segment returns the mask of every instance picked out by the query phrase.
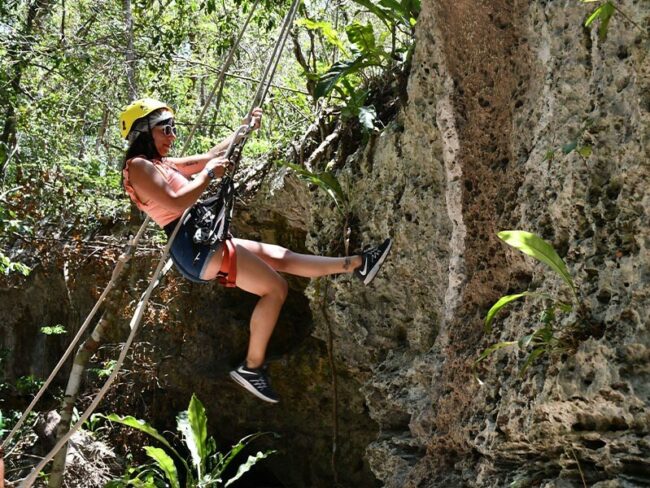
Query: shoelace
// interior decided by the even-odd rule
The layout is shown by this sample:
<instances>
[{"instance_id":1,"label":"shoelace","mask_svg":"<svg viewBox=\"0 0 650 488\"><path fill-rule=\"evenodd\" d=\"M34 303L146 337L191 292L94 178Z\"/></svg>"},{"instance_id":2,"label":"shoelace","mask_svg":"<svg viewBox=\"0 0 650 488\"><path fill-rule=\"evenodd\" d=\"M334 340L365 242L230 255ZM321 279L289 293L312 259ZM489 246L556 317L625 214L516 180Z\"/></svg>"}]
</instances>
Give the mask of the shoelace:
<instances>
[{"instance_id":1,"label":"shoelace","mask_svg":"<svg viewBox=\"0 0 650 488\"><path fill-rule=\"evenodd\" d=\"M267 383L265 378L263 377L258 377L260 378L255 378L248 381L254 386L259 389L266 389L267 387Z\"/></svg>"},{"instance_id":2,"label":"shoelace","mask_svg":"<svg viewBox=\"0 0 650 488\"><path fill-rule=\"evenodd\" d=\"M366 252L366 256L370 259L374 261L375 260L381 255L381 251L379 248L375 248Z\"/></svg>"}]
</instances>

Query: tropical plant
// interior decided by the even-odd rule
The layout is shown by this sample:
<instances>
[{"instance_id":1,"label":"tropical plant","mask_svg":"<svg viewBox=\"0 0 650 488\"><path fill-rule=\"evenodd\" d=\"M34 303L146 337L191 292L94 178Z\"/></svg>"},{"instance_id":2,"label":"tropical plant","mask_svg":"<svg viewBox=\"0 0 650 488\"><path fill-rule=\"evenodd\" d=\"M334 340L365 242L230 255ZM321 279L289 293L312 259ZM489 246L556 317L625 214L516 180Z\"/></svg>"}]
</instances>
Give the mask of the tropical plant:
<instances>
[{"instance_id":1,"label":"tropical plant","mask_svg":"<svg viewBox=\"0 0 650 488\"><path fill-rule=\"evenodd\" d=\"M486 316L484 324L486 333L492 332L492 324L496 315L502 308L519 299L528 297L542 299L545 304L543 310L539 316L540 326L536 327L532 332L516 340L499 342L488 347L477 358L476 363L480 363L498 350L516 345L522 350L527 351L527 357L520 370L521 375L538 359L544 355L564 349L563 342L557 337L558 327L558 314L565 313L570 313L579 302L575 285L564 262L550 244L534 234L527 232L514 230L498 232L498 237L509 245L545 264L560 276L571 292L571 297L569 301L545 293L531 292L527 291L502 297L491 307Z\"/></svg>"},{"instance_id":2,"label":"tropical plant","mask_svg":"<svg viewBox=\"0 0 650 488\"><path fill-rule=\"evenodd\" d=\"M583 3L598 3L594 10L589 13L584 23L584 27L591 27L597 20L599 21L598 34L601 41L605 40L607 36L610 21L615 12L617 12L633 25L647 36L647 30L634 21L626 14L622 11L618 5L611 1L593 0L579 0Z\"/></svg>"},{"instance_id":3,"label":"tropical plant","mask_svg":"<svg viewBox=\"0 0 650 488\"><path fill-rule=\"evenodd\" d=\"M370 92L368 88L369 72L384 73L392 67L412 47L413 31L420 8L419 0L381 0L376 3L371 0L355 0L353 2L371 15L365 14L362 21L355 15L353 20L344 26L342 33L329 21L324 19L316 20L305 18L298 20L297 24L312 32L318 33L325 43L330 45L343 58L339 60L336 54L331 62L319 64L317 73L309 71L308 63L302 62L306 77L314 84L312 92L314 101L335 95L343 102L341 114L343 118L358 118L364 130L369 131L375 129L376 111L374 105L365 105Z\"/></svg>"},{"instance_id":4,"label":"tropical plant","mask_svg":"<svg viewBox=\"0 0 650 488\"><path fill-rule=\"evenodd\" d=\"M347 195L343 190L337 178L331 172L327 171L316 173L296 164L281 161L280 165L285 166L291 169L302 179L310 184L314 184L322 190L332 199L340 213L344 216L349 212L349 200Z\"/></svg>"},{"instance_id":5,"label":"tropical plant","mask_svg":"<svg viewBox=\"0 0 650 488\"><path fill-rule=\"evenodd\" d=\"M177 416L177 429L182 435L185 445L189 451L191 459L189 463L158 431L145 421L130 416L122 417L113 413L105 417L110 421L125 425L145 433L162 444L164 449L147 445L144 449L147 455L153 460L152 464L136 467L130 467L122 478L110 482L106 488L117 488L131 486L154 487L159 485L180 488L182 478L186 488L229 486L244 475L258 462L276 451L257 452L254 456L250 455L244 463L239 466L235 475L225 482L222 478L226 470L236 456L252 441L266 433L253 434L242 438L226 455L218 451L215 439L207 436L207 418L204 406L196 396L192 395L188 409ZM184 478L179 476L177 465L183 466Z\"/></svg>"},{"instance_id":6,"label":"tropical plant","mask_svg":"<svg viewBox=\"0 0 650 488\"><path fill-rule=\"evenodd\" d=\"M598 30L599 38L605 41L610 20L615 11L615 5L610 1L602 2L598 0L581 0L582 3L590 3L599 2L599 4L589 15L584 23L585 27L590 27L592 23L598 19L600 23Z\"/></svg>"}]
</instances>

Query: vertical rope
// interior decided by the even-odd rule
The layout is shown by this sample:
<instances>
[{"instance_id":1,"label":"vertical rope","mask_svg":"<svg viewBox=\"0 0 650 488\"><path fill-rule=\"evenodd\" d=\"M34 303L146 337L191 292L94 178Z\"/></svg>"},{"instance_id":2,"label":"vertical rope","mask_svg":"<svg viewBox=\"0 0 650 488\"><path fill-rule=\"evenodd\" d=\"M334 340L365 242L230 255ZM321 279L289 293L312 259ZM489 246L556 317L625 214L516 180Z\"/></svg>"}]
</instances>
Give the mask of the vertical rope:
<instances>
[{"instance_id":1,"label":"vertical rope","mask_svg":"<svg viewBox=\"0 0 650 488\"><path fill-rule=\"evenodd\" d=\"M90 405L75 424L70 429L57 443L51 451L42 459L38 465L20 485L21 488L27 488L31 487L43 469L91 415L114 381L122 365L140 324L145 309L152 291L157 286L162 269L168 270L171 262L166 259L172 244L189 209L186 209L175 228L164 249L160 260L148 287L137 306L136 311L130 323L131 332L121 351L118 359L111 374ZM263 102L269 89L270 83L277 67L281 53L297 10L300 0L295 0L284 21L282 31L274 50L273 56L267 65L264 76L253 102L253 109L256 101ZM184 153L212 98L212 93L193 127L181 152ZM252 15L253 9L242 29L235 45L231 51L228 59L231 60L234 49L239 42ZM136 246L149 220L148 216L138 232L137 239L132 240L132 245ZM216 91L216 86L222 85L227 66L225 66L212 92ZM113 282L119 273L114 272L119 268L120 273L122 268L118 266L114 271ZM56 367L60 369L66 359L62 359ZM59 370L55 369L51 375L50 382ZM94 314L100 306L96 305L91 313ZM103 297L108 294L109 286L101 296ZM37 399L29 406L33 409ZM82 335L78 332L75 342ZM22 415L27 418L28 410ZM43 394L39 391L38 399ZM74 348L71 344L69 351ZM88 318L86 322L91 322Z\"/></svg>"}]
</instances>

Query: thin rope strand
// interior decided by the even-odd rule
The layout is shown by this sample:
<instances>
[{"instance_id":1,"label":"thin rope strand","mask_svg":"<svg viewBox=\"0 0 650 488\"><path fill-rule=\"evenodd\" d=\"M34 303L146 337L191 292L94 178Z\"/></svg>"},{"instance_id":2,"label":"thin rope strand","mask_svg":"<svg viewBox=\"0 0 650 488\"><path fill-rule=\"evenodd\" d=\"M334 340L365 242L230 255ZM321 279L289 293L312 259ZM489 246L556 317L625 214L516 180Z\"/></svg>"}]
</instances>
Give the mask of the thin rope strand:
<instances>
[{"instance_id":1,"label":"thin rope strand","mask_svg":"<svg viewBox=\"0 0 650 488\"><path fill-rule=\"evenodd\" d=\"M111 374L102 388L98 393L91 404L79 419L75 425L71 427L67 434L61 438L50 452L43 458L39 464L21 484L21 488L30 488L40 472L91 415L110 387L121 367L139 326L143 314L152 292L159 282L159 277L164 264L165 270L169 269L169 261L165 261L172 243L177 234L184 219L190 209L186 209L176 226L165 247L159 263L148 287L138 305L130 324L131 332L123 347L117 362ZM295 0L287 16L283 28L291 25L300 0ZM195 124L181 153L183 153L188 146L200 119L206 111L205 107ZM283 38L279 37L274 54L279 57L277 48ZM145 227L149 220L148 216L142 226L141 230ZM272 73L274 74L279 61L276 61ZM283 30L284 37L283 47L286 40L286 30ZM267 74L273 59L267 66ZM262 83L257 93L261 93Z\"/></svg>"},{"instance_id":2,"label":"thin rope strand","mask_svg":"<svg viewBox=\"0 0 650 488\"><path fill-rule=\"evenodd\" d=\"M122 349L111 374L88 408L84 412L79 419L42 460L24 481L20 485L21 488L30 488L36 480L39 474L49 462L90 416L105 395L115 379L122 365L138 330L140 322L150 296L153 290L158 283L158 278L164 266L167 265L166 259L173 240L178 232L179 227L178 224L163 251L163 254L153 275L151 282L137 306L136 311L130 323L131 331ZM187 208L184 213L180 223L189 211Z\"/></svg>"},{"instance_id":3,"label":"thin rope strand","mask_svg":"<svg viewBox=\"0 0 650 488\"><path fill-rule=\"evenodd\" d=\"M2 444L3 449L7 449L10 441L26 420L28 416L47 389L66 361L74 349L83 334L89 326L91 321L108 294L114 286L126 263L129 253L134 250L144 231L146 220L134 238L129 243L127 249L119 258L119 262L113 270L112 277L93 308L87 317L66 351L50 375L35 396L32 401L19 420L5 439Z\"/></svg>"},{"instance_id":4,"label":"thin rope strand","mask_svg":"<svg viewBox=\"0 0 650 488\"><path fill-rule=\"evenodd\" d=\"M108 294L113 287L128 260L137 246L150 220L147 216L130 245L122 256L123 258L114 270L111 279L66 351L32 401L12 430L2 443L2 447L6 449L10 441L18 431L58 373L72 352ZM256 0L254 5L229 52L228 56L219 76L199 116L193 125L181 151L181 156L187 150L196 130L208 108L218 87L220 87L216 110L218 112L226 73L232 62L234 54L253 15L260 0Z\"/></svg>"}]
</instances>

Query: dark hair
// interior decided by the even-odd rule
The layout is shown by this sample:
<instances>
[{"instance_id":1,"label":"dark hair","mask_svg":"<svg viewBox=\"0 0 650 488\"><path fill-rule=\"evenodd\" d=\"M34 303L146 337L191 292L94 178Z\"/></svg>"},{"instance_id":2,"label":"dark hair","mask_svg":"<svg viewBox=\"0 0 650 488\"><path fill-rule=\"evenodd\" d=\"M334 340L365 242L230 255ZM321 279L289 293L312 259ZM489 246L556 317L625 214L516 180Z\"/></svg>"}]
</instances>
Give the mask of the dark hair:
<instances>
[{"instance_id":1,"label":"dark hair","mask_svg":"<svg viewBox=\"0 0 650 488\"><path fill-rule=\"evenodd\" d=\"M162 158L155 146L153 138L151 134L151 127L149 127L149 132L141 132L138 136L130 145L127 150L121 166L121 179L122 187L124 187L123 183L123 171L126 166L126 162L134 157L143 156L148 159L154 159L159 160ZM159 112L159 110L157 110L148 115L147 118Z\"/></svg>"}]
</instances>

